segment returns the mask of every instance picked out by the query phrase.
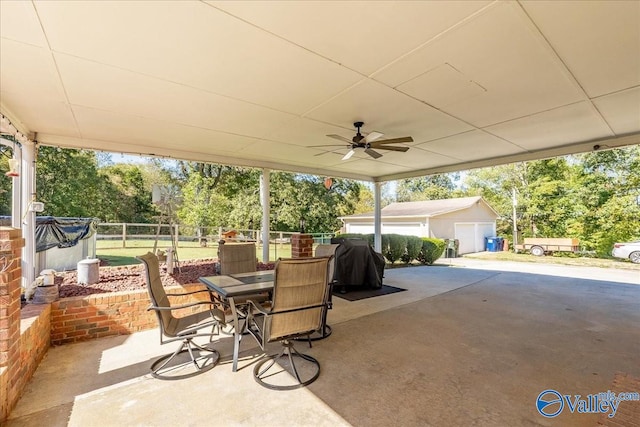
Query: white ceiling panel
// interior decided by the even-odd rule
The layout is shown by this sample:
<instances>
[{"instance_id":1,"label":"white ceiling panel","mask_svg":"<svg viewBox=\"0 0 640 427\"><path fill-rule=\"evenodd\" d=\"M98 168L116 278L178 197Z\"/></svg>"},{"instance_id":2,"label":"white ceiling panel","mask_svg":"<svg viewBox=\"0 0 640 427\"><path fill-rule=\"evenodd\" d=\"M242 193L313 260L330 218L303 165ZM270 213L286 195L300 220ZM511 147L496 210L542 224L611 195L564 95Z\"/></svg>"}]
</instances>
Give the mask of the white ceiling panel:
<instances>
[{"instance_id":1,"label":"white ceiling panel","mask_svg":"<svg viewBox=\"0 0 640 427\"><path fill-rule=\"evenodd\" d=\"M517 4L502 2L486 10L475 19L463 24L378 74L375 78L427 103L443 110L461 119L480 127L502 122L582 100L584 96L552 52L542 41ZM429 79L429 74L445 64L456 70L459 76L442 81ZM466 97L460 97L460 81L466 81L473 90L469 89ZM441 82L444 82L434 96L430 96Z\"/></svg>"},{"instance_id":2,"label":"white ceiling panel","mask_svg":"<svg viewBox=\"0 0 640 427\"><path fill-rule=\"evenodd\" d=\"M527 1L353 1L258 2L146 1L91 2L85 1L0 1L0 112L24 135L37 135L38 143L205 161L377 181L424 175L591 150L595 139L602 148L640 144L640 2L594 1L569 2ZM407 153L385 152L375 161L360 149L349 161L340 160L350 146L325 136L334 133L349 140L355 135L354 121L364 121L363 134L378 130L388 138L413 136Z\"/></svg>"},{"instance_id":3,"label":"white ceiling panel","mask_svg":"<svg viewBox=\"0 0 640 427\"><path fill-rule=\"evenodd\" d=\"M386 138L412 136L414 141L421 142L469 130L470 126L414 99L407 97L396 91L375 81L366 80L309 113L308 117L322 122L337 123L346 126L350 123L360 120L365 123L364 132L378 131L384 133ZM407 133L407 124L421 122L421 127L414 127L412 133ZM355 130L351 134L342 132L341 136L350 137L355 134Z\"/></svg>"},{"instance_id":4,"label":"white ceiling panel","mask_svg":"<svg viewBox=\"0 0 640 427\"><path fill-rule=\"evenodd\" d=\"M344 161L339 164L336 168L336 171L344 173L355 173L368 176L384 175L399 171L407 172L411 170L409 167L393 165L362 156L356 160Z\"/></svg>"},{"instance_id":5,"label":"white ceiling panel","mask_svg":"<svg viewBox=\"0 0 640 427\"><path fill-rule=\"evenodd\" d=\"M20 117L20 122L33 132L46 133L68 137L78 138L80 135L76 127L76 122L73 113L67 104L54 99L42 98L24 98L21 93L6 92L0 91L0 99L3 105L11 105L10 115Z\"/></svg>"},{"instance_id":6,"label":"white ceiling panel","mask_svg":"<svg viewBox=\"0 0 640 427\"><path fill-rule=\"evenodd\" d=\"M259 137L279 127L281 123L291 119L291 115L175 83L149 77L117 68L105 66L66 55L56 54L56 60L71 104L158 120L164 120L186 125L254 137ZM246 117L252 117L253 121L247 122Z\"/></svg>"},{"instance_id":7,"label":"white ceiling panel","mask_svg":"<svg viewBox=\"0 0 640 427\"><path fill-rule=\"evenodd\" d=\"M139 2L125 1L121 2L68 2L63 5L57 2L38 2L37 8L53 50L138 72L281 110L300 114L324 99L327 93L336 93L354 83L361 77L357 74L308 51L258 29L201 2L181 2L151 1ZM69 25L69 19L81 21L80 25ZM106 30L118 28L117 32Z\"/></svg>"},{"instance_id":8,"label":"white ceiling panel","mask_svg":"<svg viewBox=\"0 0 640 427\"><path fill-rule=\"evenodd\" d=\"M320 1L250 1L246 2L208 1L213 6L254 24L324 57L331 58L337 62L364 75L368 75L406 54L458 22L486 6L490 1L461 2L375 1L324 2Z\"/></svg>"},{"instance_id":9,"label":"white ceiling panel","mask_svg":"<svg viewBox=\"0 0 640 427\"><path fill-rule=\"evenodd\" d=\"M48 50L6 39L0 39L0 63L3 67L0 77L0 90L15 93L20 93L22 98L30 98L34 103L41 99L54 100L62 102L66 101L63 88L58 77L54 62L51 54ZM12 67L6 67L9 63Z\"/></svg>"},{"instance_id":10,"label":"white ceiling panel","mask_svg":"<svg viewBox=\"0 0 640 427\"><path fill-rule=\"evenodd\" d=\"M422 149L421 146L412 147L399 161L399 164L411 170L423 170L437 167L442 164L449 164L459 161L456 158L436 153L432 151Z\"/></svg>"},{"instance_id":11,"label":"white ceiling panel","mask_svg":"<svg viewBox=\"0 0 640 427\"><path fill-rule=\"evenodd\" d=\"M637 131L640 127L640 87L634 88L598 98L593 101L598 110L603 116L615 133L619 135L629 134Z\"/></svg>"},{"instance_id":12,"label":"white ceiling panel","mask_svg":"<svg viewBox=\"0 0 640 427\"><path fill-rule=\"evenodd\" d=\"M555 146L567 145L573 141L585 141L613 136L612 132L605 122L589 102L583 102L549 111L528 117L493 126L487 128L488 131L528 150L539 150Z\"/></svg>"},{"instance_id":13,"label":"white ceiling panel","mask_svg":"<svg viewBox=\"0 0 640 427\"><path fill-rule=\"evenodd\" d=\"M454 137L444 138L419 145L420 149L426 150L463 161L477 160L483 158L499 157L505 155L518 153L524 150L506 141L481 131L471 131Z\"/></svg>"},{"instance_id":14,"label":"white ceiling panel","mask_svg":"<svg viewBox=\"0 0 640 427\"><path fill-rule=\"evenodd\" d=\"M289 162L297 166L317 166L319 160L308 156L309 152L307 148L294 145L270 141L258 140L242 149L242 153L250 158L257 159L264 159L272 161L279 161L284 158L289 159Z\"/></svg>"},{"instance_id":15,"label":"white ceiling panel","mask_svg":"<svg viewBox=\"0 0 640 427\"><path fill-rule=\"evenodd\" d=\"M564 62L591 98L630 87L640 85L640 38L640 2L631 0L620 1L610 0L570 1L524 1L523 6L550 43L562 58Z\"/></svg>"},{"instance_id":16,"label":"white ceiling panel","mask_svg":"<svg viewBox=\"0 0 640 427\"><path fill-rule=\"evenodd\" d=\"M217 155L231 155L254 143L255 139L193 127L181 125L165 121L125 115L98 110L94 110L80 107L75 109L75 113L82 136L88 139L105 141L105 144L101 147L104 151L108 145L107 141L113 141L121 143L137 144L147 147L157 146L166 149L172 149L203 153L210 152Z\"/></svg>"},{"instance_id":17,"label":"white ceiling panel","mask_svg":"<svg viewBox=\"0 0 640 427\"><path fill-rule=\"evenodd\" d=\"M0 28L2 28L2 35L3 39L12 40L39 47L47 47L47 42L41 29L40 24L34 12L34 7L33 3L25 1L0 1Z\"/></svg>"},{"instance_id":18,"label":"white ceiling panel","mask_svg":"<svg viewBox=\"0 0 640 427\"><path fill-rule=\"evenodd\" d=\"M265 138L277 141L292 143L308 147L317 145L336 144L340 145L340 141L327 138L326 134L342 134L346 137L351 135L353 127L351 123L347 128L333 126L305 118L295 117L281 124L276 130L265 135ZM343 146L347 146L346 142Z\"/></svg>"}]
</instances>

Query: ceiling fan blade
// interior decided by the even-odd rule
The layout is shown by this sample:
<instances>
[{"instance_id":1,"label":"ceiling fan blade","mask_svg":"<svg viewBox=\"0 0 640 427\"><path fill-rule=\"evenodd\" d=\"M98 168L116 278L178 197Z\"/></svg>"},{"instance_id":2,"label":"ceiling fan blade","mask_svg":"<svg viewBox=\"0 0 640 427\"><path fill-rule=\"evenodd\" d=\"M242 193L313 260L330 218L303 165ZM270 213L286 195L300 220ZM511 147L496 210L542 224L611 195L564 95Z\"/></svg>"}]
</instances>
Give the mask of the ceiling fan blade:
<instances>
[{"instance_id":1,"label":"ceiling fan blade","mask_svg":"<svg viewBox=\"0 0 640 427\"><path fill-rule=\"evenodd\" d=\"M325 144L324 145L320 145L308 146L310 148L317 148L334 147L345 147L345 145L343 144L333 144L329 145ZM346 148L351 147L351 144L349 144Z\"/></svg>"},{"instance_id":2,"label":"ceiling fan blade","mask_svg":"<svg viewBox=\"0 0 640 427\"><path fill-rule=\"evenodd\" d=\"M341 136L339 135L331 134L329 135L325 135L328 137L352 144L352 142L351 140Z\"/></svg>"},{"instance_id":3,"label":"ceiling fan blade","mask_svg":"<svg viewBox=\"0 0 640 427\"><path fill-rule=\"evenodd\" d=\"M347 160L352 157L355 152L352 148L351 150L344 155L341 160Z\"/></svg>"},{"instance_id":4,"label":"ceiling fan blade","mask_svg":"<svg viewBox=\"0 0 640 427\"><path fill-rule=\"evenodd\" d=\"M394 138L390 139L382 140L373 142L372 145L378 145L385 144L398 143L413 142L413 138L409 136L407 137Z\"/></svg>"},{"instance_id":5,"label":"ceiling fan blade","mask_svg":"<svg viewBox=\"0 0 640 427\"><path fill-rule=\"evenodd\" d=\"M370 148L368 148L363 151L366 153L370 156L375 159L382 157L382 154L379 153L375 151Z\"/></svg>"},{"instance_id":6,"label":"ceiling fan blade","mask_svg":"<svg viewBox=\"0 0 640 427\"><path fill-rule=\"evenodd\" d=\"M404 147L386 146L379 146L375 149L394 151L403 152L405 152L409 150L409 147Z\"/></svg>"},{"instance_id":7,"label":"ceiling fan blade","mask_svg":"<svg viewBox=\"0 0 640 427\"><path fill-rule=\"evenodd\" d=\"M367 134L367 136L365 138L365 142L368 143L372 142L384 136L384 134L376 131L374 131Z\"/></svg>"}]
</instances>

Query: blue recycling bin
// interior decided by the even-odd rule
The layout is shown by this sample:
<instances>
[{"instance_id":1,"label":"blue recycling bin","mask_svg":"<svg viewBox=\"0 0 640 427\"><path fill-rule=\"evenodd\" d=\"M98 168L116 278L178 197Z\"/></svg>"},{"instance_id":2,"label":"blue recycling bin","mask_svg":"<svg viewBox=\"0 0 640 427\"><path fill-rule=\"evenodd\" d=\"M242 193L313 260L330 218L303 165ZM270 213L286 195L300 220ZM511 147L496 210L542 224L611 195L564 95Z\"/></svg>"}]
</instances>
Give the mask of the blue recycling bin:
<instances>
[{"instance_id":1,"label":"blue recycling bin","mask_svg":"<svg viewBox=\"0 0 640 427\"><path fill-rule=\"evenodd\" d=\"M485 237L485 250L491 252L496 252L498 247L498 238L496 237Z\"/></svg>"}]
</instances>

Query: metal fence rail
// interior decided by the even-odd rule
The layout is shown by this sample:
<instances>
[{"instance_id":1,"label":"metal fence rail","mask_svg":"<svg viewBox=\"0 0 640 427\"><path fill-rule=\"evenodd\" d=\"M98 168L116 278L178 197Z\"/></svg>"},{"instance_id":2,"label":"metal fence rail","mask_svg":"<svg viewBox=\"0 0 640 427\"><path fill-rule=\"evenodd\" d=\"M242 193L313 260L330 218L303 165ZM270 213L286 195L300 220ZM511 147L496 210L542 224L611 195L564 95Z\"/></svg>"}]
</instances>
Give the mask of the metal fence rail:
<instances>
[{"instance_id":1,"label":"metal fence rail","mask_svg":"<svg viewBox=\"0 0 640 427\"><path fill-rule=\"evenodd\" d=\"M255 241L258 246L262 244L261 239L262 235L260 230L244 229L235 229L224 227L195 227L177 224L116 223L98 223L96 239L100 241L112 241L114 244L113 248L127 248L127 240L149 241L149 247L153 247L156 240L165 242L171 240L170 226L174 228L173 233L176 248L180 246L180 242L198 242L204 246L210 243L217 242L223 238L223 234L232 230L236 232L235 236L230 240L237 241ZM269 244L286 244L290 243L293 232L271 231L269 235ZM334 233L310 233L314 239L315 243L329 243Z\"/></svg>"}]
</instances>

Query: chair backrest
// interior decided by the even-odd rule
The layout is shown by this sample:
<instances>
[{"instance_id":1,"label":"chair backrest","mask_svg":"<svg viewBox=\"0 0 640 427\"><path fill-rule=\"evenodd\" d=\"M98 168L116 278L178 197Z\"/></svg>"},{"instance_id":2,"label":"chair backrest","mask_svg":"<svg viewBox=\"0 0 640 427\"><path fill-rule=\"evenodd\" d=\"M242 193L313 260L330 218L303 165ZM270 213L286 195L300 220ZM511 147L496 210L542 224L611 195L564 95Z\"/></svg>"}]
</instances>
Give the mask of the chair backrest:
<instances>
[{"instance_id":1,"label":"chair backrest","mask_svg":"<svg viewBox=\"0 0 640 427\"><path fill-rule=\"evenodd\" d=\"M335 255L336 250L339 244L318 244L315 250L315 257L331 257L329 264L329 271L328 280L331 281L334 279L335 265L336 260Z\"/></svg>"},{"instance_id":2,"label":"chair backrest","mask_svg":"<svg viewBox=\"0 0 640 427\"><path fill-rule=\"evenodd\" d=\"M248 272L253 272L257 270L257 266L256 247L254 243L225 243L219 245L218 254L218 258L220 266L220 274L225 275Z\"/></svg>"},{"instance_id":3,"label":"chair backrest","mask_svg":"<svg viewBox=\"0 0 640 427\"><path fill-rule=\"evenodd\" d=\"M149 251L147 254L135 257L141 261L145 267L145 276L147 289L152 305L159 307L170 307L170 303L163 285L161 278L158 257ZM170 330L170 326L175 318L172 315L170 310L155 310L161 328L161 332L165 333Z\"/></svg>"},{"instance_id":4,"label":"chair backrest","mask_svg":"<svg viewBox=\"0 0 640 427\"><path fill-rule=\"evenodd\" d=\"M274 273L274 285L272 303L272 310L273 314L269 319L269 325L267 331L267 341L272 341L313 332L320 329L322 325L323 304L326 304L329 290L328 283L328 273L329 257L288 259L281 259L276 262ZM287 313L277 314L279 311L296 310Z\"/></svg>"}]
</instances>

